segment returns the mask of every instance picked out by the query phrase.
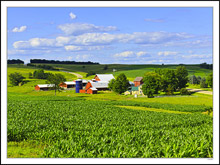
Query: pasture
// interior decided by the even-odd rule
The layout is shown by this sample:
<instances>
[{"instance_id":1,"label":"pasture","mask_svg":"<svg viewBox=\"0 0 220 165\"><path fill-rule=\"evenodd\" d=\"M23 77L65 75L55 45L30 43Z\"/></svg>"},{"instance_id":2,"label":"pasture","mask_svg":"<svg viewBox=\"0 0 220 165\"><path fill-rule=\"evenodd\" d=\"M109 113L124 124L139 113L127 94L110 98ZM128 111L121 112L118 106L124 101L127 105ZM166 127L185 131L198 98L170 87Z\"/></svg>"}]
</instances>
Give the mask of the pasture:
<instances>
[{"instance_id":1,"label":"pasture","mask_svg":"<svg viewBox=\"0 0 220 165\"><path fill-rule=\"evenodd\" d=\"M65 71L75 72L81 74L85 78L87 72L92 71L98 74L104 74L109 73L107 74L112 74L117 77L120 73L124 73L128 78L131 82L132 81L137 77L141 77L147 72L151 72L158 68L162 68L160 69L166 68L171 69L175 69L180 65L139 65L119 64L112 64L88 65L78 65L60 64L43 64L52 66L61 70L67 70ZM199 67L199 65L184 65L188 71L189 75L189 76L194 75L196 76L207 77L208 74L212 72L212 70L208 69L204 69ZM108 69L104 70L104 68L106 65ZM113 72L113 69L116 69L116 72Z\"/></svg>"},{"instance_id":2,"label":"pasture","mask_svg":"<svg viewBox=\"0 0 220 165\"><path fill-rule=\"evenodd\" d=\"M7 124L8 157L12 157L16 158L20 157L63 158L213 158L213 136L212 95L193 94L189 96L163 97L157 97L153 98L141 97L135 98L131 95L119 95L109 91L100 92L96 95L82 94L76 94L74 90L63 90L59 92L54 97L54 91L34 91L34 84L45 83L45 80L33 79L28 80L23 86L12 87L8 82ZM30 71L30 68L21 67L16 69L16 67L8 67L8 74L16 71L27 77ZM61 72L68 79L75 79L74 75ZM202 71L194 71L199 74ZM143 70L137 67L136 69ZM132 74L129 78L132 79ZM132 73L135 69L130 71Z\"/></svg>"}]
</instances>

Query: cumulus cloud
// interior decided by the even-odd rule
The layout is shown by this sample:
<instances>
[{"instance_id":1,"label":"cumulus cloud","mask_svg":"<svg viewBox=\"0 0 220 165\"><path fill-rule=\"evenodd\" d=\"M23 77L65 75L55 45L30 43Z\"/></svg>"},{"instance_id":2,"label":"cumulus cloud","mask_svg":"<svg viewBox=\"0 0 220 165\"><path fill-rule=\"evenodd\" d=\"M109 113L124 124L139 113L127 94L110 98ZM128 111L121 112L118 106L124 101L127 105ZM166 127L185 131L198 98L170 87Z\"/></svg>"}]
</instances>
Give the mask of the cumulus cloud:
<instances>
[{"instance_id":1,"label":"cumulus cloud","mask_svg":"<svg viewBox=\"0 0 220 165\"><path fill-rule=\"evenodd\" d=\"M178 52L166 51L160 51L162 52L158 52L158 54L159 56L163 55L164 56L175 55L180 54Z\"/></svg>"},{"instance_id":2,"label":"cumulus cloud","mask_svg":"<svg viewBox=\"0 0 220 165\"><path fill-rule=\"evenodd\" d=\"M71 35L79 35L84 33L99 32L103 32L114 31L118 29L114 26L106 26L108 27L101 26L97 26L92 24L82 23L71 23L69 24L63 24L58 26L58 28L62 30L65 34L69 35L73 34Z\"/></svg>"},{"instance_id":3,"label":"cumulus cloud","mask_svg":"<svg viewBox=\"0 0 220 165\"><path fill-rule=\"evenodd\" d=\"M28 41L17 41L13 43L13 47L17 49L26 48L44 47L50 47L54 46L55 43L55 39L39 38L33 38Z\"/></svg>"},{"instance_id":4,"label":"cumulus cloud","mask_svg":"<svg viewBox=\"0 0 220 165\"><path fill-rule=\"evenodd\" d=\"M22 32L26 30L27 26L21 26L20 28L16 27L11 31L13 32Z\"/></svg>"},{"instance_id":5,"label":"cumulus cloud","mask_svg":"<svg viewBox=\"0 0 220 165\"><path fill-rule=\"evenodd\" d=\"M64 50L71 51L77 51L82 50L82 47L78 46L69 45L64 47L66 49Z\"/></svg>"},{"instance_id":6,"label":"cumulus cloud","mask_svg":"<svg viewBox=\"0 0 220 165\"><path fill-rule=\"evenodd\" d=\"M69 15L71 19L76 19L76 15L71 12Z\"/></svg>"},{"instance_id":7,"label":"cumulus cloud","mask_svg":"<svg viewBox=\"0 0 220 165\"><path fill-rule=\"evenodd\" d=\"M150 22L159 22L157 23L165 22L165 20L163 19L145 19L145 21Z\"/></svg>"},{"instance_id":8,"label":"cumulus cloud","mask_svg":"<svg viewBox=\"0 0 220 165\"><path fill-rule=\"evenodd\" d=\"M118 58L125 58L125 59L129 57L142 57L148 55L148 53L144 51L135 52L133 51L125 51L123 52L114 54L113 57Z\"/></svg>"},{"instance_id":9,"label":"cumulus cloud","mask_svg":"<svg viewBox=\"0 0 220 165\"><path fill-rule=\"evenodd\" d=\"M14 48L20 48L41 47L61 47L70 45L81 46L104 46L116 43L125 43L146 44L153 44L157 45L161 44L165 44L168 42L172 42L176 41L183 40L190 38L191 36L184 33L178 33L158 32L135 32L130 34L126 33L119 34L99 33L85 33L80 35L74 36L61 36L54 38L56 39L40 38L33 38L27 41L17 41L13 43ZM141 54L138 55L141 56Z\"/></svg>"},{"instance_id":10,"label":"cumulus cloud","mask_svg":"<svg viewBox=\"0 0 220 165\"><path fill-rule=\"evenodd\" d=\"M127 51L119 53L118 53L113 56L115 57L130 57L134 55L134 52L132 51Z\"/></svg>"},{"instance_id":11,"label":"cumulus cloud","mask_svg":"<svg viewBox=\"0 0 220 165\"><path fill-rule=\"evenodd\" d=\"M108 46L78 46L72 45L71 45L64 46L65 50L68 51L87 51L90 50L88 51L99 50L106 49L110 49L110 47Z\"/></svg>"},{"instance_id":12,"label":"cumulus cloud","mask_svg":"<svg viewBox=\"0 0 220 165\"><path fill-rule=\"evenodd\" d=\"M145 55L149 53L142 51L141 51L136 53L137 57L140 57Z\"/></svg>"}]
</instances>

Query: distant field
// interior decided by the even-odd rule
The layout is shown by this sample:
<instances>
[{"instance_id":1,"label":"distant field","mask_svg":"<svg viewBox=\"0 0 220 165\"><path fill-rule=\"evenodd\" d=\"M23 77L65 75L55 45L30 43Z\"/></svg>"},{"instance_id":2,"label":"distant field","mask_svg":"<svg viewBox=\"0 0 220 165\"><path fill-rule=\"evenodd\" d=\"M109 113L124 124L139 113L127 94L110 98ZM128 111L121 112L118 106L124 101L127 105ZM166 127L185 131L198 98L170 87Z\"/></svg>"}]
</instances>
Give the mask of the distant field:
<instances>
[{"instance_id":1,"label":"distant field","mask_svg":"<svg viewBox=\"0 0 220 165\"><path fill-rule=\"evenodd\" d=\"M105 73L114 74L114 76L118 76L120 73L124 73L128 78L128 79L132 81L137 77L142 77L147 72L151 72L158 68L166 68L171 69L175 69L180 65L129 65L121 64L95 65L80 65L62 64L45 64L52 66L61 70L64 70L74 72L81 74L85 78L87 72L92 71L96 73L97 74L103 74ZM196 76L207 77L208 74L212 72L212 70L208 69L204 69L199 67L199 65L183 65L187 68L189 75L189 76L194 75ZM104 70L104 68L106 65L108 69ZM116 72L113 72L113 69L116 69Z\"/></svg>"}]
</instances>

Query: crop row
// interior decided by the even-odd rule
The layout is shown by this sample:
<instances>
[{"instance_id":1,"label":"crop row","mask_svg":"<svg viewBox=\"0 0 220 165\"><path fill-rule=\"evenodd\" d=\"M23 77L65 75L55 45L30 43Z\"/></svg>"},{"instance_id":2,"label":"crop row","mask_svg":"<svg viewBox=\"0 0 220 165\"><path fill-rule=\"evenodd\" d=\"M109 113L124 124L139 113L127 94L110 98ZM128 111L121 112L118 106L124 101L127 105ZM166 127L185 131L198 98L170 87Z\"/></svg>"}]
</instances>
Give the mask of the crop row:
<instances>
[{"instance_id":1,"label":"crop row","mask_svg":"<svg viewBox=\"0 0 220 165\"><path fill-rule=\"evenodd\" d=\"M173 114L144 111L136 111L113 106L117 104L128 105L124 102L87 101L81 98L81 99L70 100L57 97L45 97L46 102L43 99L39 100L31 99L27 100L13 99L9 97L8 102L8 133L8 141L38 140L50 145L43 152L44 157L122 157L126 158L139 157L212 157L213 154L212 149L213 142L212 117L205 115L195 113L191 114Z\"/></svg>"}]
</instances>

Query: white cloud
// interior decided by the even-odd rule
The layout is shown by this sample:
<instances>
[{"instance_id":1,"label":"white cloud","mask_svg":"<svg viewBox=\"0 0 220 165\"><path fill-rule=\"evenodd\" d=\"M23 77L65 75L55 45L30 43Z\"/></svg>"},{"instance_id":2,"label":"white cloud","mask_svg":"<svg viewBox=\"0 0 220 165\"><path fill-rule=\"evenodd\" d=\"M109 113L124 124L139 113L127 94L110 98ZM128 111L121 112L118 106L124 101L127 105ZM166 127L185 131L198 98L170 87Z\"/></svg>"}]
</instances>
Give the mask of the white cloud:
<instances>
[{"instance_id":1,"label":"white cloud","mask_svg":"<svg viewBox=\"0 0 220 165\"><path fill-rule=\"evenodd\" d=\"M192 58L192 59L194 58L199 59L197 58L201 59L205 59L207 58L211 59L212 58L212 54L194 54L192 55L184 55L181 57L186 58Z\"/></svg>"},{"instance_id":2,"label":"white cloud","mask_svg":"<svg viewBox=\"0 0 220 165\"><path fill-rule=\"evenodd\" d=\"M26 30L27 26L21 26L20 28L16 27L11 31L13 32L22 32Z\"/></svg>"},{"instance_id":3,"label":"white cloud","mask_svg":"<svg viewBox=\"0 0 220 165\"><path fill-rule=\"evenodd\" d=\"M78 60L89 60L87 59L91 56L89 55L77 55L76 58Z\"/></svg>"},{"instance_id":4,"label":"white cloud","mask_svg":"<svg viewBox=\"0 0 220 165\"><path fill-rule=\"evenodd\" d=\"M69 15L71 19L76 19L76 15L71 12Z\"/></svg>"},{"instance_id":5,"label":"white cloud","mask_svg":"<svg viewBox=\"0 0 220 165\"><path fill-rule=\"evenodd\" d=\"M56 46L62 46L69 43L71 39L71 37L66 37L60 36L56 38Z\"/></svg>"},{"instance_id":6,"label":"white cloud","mask_svg":"<svg viewBox=\"0 0 220 165\"><path fill-rule=\"evenodd\" d=\"M58 28L62 30L65 34L69 35L73 34L74 35L79 35L84 33L99 32L103 32L114 31L118 29L114 26L106 26L108 27L100 26L96 26L92 24L82 23L72 23L70 24L63 24L58 26Z\"/></svg>"},{"instance_id":7,"label":"white cloud","mask_svg":"<svg viewBox=\"0 0 220 165\"><path fill-rule=\"evenodd\" d=\"M17 49L24 48L28 48L43 47L51 47L55 45L55 39L39 38L33 38L28 41L17 41L13 43L13 47Z\"/></svg>"},{"instance_id":8,"label":"white cloud","mask_svg":"<svg viewBox=\"0 0 220 165\"><path fill-rule=\"evenodd\" d=\"M163 56L176 55L178 54L178 52L166 51L161 52L163 51L159 52L158 53L159 56L163 55Z\"/></svg>"},{"instance_id":9,"label":"white cloud","mask_svg":"<svg viewBox=\"0 0 220 165\"><path fill-rule=\"evenodd\" d=\"M82 47L78 46L69 45L64 47L66 51L77 51L82 50Z\"/></svg>"},{"instance_id":10,"label":"white cloud","mask_svg":"<svg viewBox=\"0 0 220 165\"><path fill-rule=\"evenodd\" d=\"M132 51L127 51L119 53L118 53L113 56L115 57L130 57L134 55L134 52Z\"/></svg>"},{"instance_id":11,"label":"white cloud","mask_svg":"<svg viewBox=\"0 0 220 165\"><path fill-rule=\"evenodd\" d=\"M166 45L166 43L171 42L173 42L179 40L183 40L192 36L186 34L180 33L155 32L133 32L135 33L127 34L120 34L98 33L86 33L76 36L61 36L54 38L56 39L40 38L33 38L27 41L17 41L13 43L14 48L21 48L42 47L60 47L68 45L85 46L99 46L108 45L116 43L127 43L146 44L150 44L157 45L162 44ZM100 46L97 50L101 48ZM91 48L92 49L95 47Z\"/></svg>"},{"instance_id":12,"label":"white cloud","mask_svg":"<svg viewBox=\"0 0 220 165\"><path fill-rule=\"evenodd\" d=\"M141 51L136 53L137 57L140 57L145 55L149 53L142 51Z\"/></svg>"}]
</instances>

